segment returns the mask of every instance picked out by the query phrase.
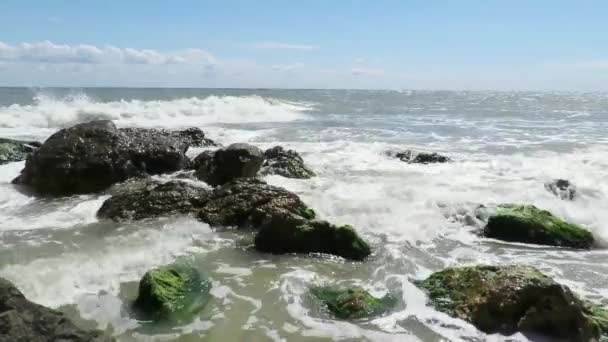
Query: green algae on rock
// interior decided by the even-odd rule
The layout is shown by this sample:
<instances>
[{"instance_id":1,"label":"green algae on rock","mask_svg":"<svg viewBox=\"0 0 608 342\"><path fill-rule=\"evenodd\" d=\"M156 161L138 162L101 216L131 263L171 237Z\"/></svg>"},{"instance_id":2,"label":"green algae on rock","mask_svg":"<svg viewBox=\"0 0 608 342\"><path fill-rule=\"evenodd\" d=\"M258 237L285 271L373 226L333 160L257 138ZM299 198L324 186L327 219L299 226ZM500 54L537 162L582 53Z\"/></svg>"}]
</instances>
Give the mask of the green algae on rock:
<instances>
[{"instance_id":1,"label":"green algae on rock","mask_svg":"<svg viewBox=\"0 0 608 342\"><path fill-rule=\"evenodd\" d=\"M489 217L488 221L483 231L483 235L487 237L508 241L577 248L586 249L591 248L594 243L593 235L587 230L578 225L566 222L547 211L539 209L532 205L501 205L496 210L496 214Z\"/></svg>"},{"instance_id":2,"label":"green algae on rock","mask_svg":"<svg viewBox=\"0 0 608 342\"><path fill-rule=\"evenodd\" d=\"M382 298L377 298L373 296L367 291L361 288L347 288L325 287L312 288L311 293L324 304L331 313L337 317L343 319L351 319L366 318L382 314L390 310L396 304L396 300L392 295L388 294Z\"/></svg>"},{"instance_id":3,"label":"green algae on rock","mask_svg":"<svg viewBox=\"0 0 608 342\"><path fill-rule=\"evenodd\" d=\"M295 253L324 253L336 255L350 260L362 260L371 254L371 249L367 242L360 237L350 225L339 226L333 225L326 221L308 220L300 220L296 217L291 216L293 221L285 220L276 220L263 226L255 237L255 247L258 251L276 254Z\"/></svg>"},{"instance_id":4,"label":"green algae on rock","mask_svg":"<svg viewBox=\"0 0 608 342\"><path fill-rule=\"evenodd\" d=\"M202 310L210 298L210 294L211 284L209 280L203 278L198 271L194 268L186 266L178 266L172 265L157 268L146 273L141 280L139 284L139 293L134 305L136 309L146 316L156 320L160 320L183 321L191 319L193 315Z\"/></svg>"},{"instance_id":5,"label":"green algae on rock","mask_svg":"<svg viewBox=\"0 0 608 342\"><path fill-rule=\"evenodd\" d=\"M433 274L426 279L416 282L417 286L428 291L430 299L436 309L469 322L485 333L500 333L509 335L517 332L537 334L574 341L591 341L598 338L606 328L606 312L596 308L592 309L571 292L569 288L556 282L533 267L523 266L472 266L470 267L449 268Z\"/></svg>"},{"instance_id":6,"label":"green algae on rock","mask_svg":"<svg viewBox=\"0 0 608 342\"><path fill-rule=\"evenodd\" d=\"M22 161L24 160L41 145L39 142L31 142L0 138L0 165L12 162Z\"/></svg>"}]
</instances>

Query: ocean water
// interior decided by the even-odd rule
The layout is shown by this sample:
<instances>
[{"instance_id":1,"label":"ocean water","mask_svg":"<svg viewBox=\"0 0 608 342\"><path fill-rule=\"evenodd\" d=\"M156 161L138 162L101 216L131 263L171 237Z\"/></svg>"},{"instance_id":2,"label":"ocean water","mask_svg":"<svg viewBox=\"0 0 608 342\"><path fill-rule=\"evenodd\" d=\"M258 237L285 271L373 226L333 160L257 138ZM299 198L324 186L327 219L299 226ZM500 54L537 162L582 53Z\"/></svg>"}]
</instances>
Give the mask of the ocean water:
<instances>
[{"instance_id":1,"label":"ocean water","mask_svg":"<svg viewBox=\"0 0 608 342\"><path fill-rule=\"evenodd\" d=\"M589 300L608 305L608 250L577 251L502 242L481 238L473 232L480 227L467 218L477 204L517 202L534 204L587 227L608 247L608 95L599 93L532 93L319 90L132 89L48 89L0 88L0 136L43 140L58 129L93 119L111 119L119 126L179 128L197 126L223 145L243 141L265 148L279 145L297 150L318 176L309 180L292 180L277 176L266 177L266 181L298 193L322 217L339 224L352 224L372 243L375 253L363 263L316 255L270 255L258 253L251 248L252 234L239 232L218 232L186 216L123 224L99 222L94 215L108 195L85 195L59 199L37 199L17 192L9 183L23 167L23 162L0 166L0 275L13 281L32 301L61 310L84 325L105 330L125 341L528 341L520 333L509 337L482 334L469 324L443 314L426 305L426 296L410 282L449 266L476 264L525 264L537 267ZM133 319L128 307L136 295L138 279L150 268L177 260L194 264L213 281L212 301L194 322L178 326L156 326ZM387 315L366 320L348 321L332 319L316 306L307 291L310 286L326 284L359 285L378 295L391 292L400 298L397 307ZM386 156L384 151L407 148L443 153L454 159L453 163L433 165L409 165ZM562 201L544 189L543 182L562 177L576 184L580 197L574 201ZM195 156L202 149L192 149L188 154Z\"/></svg>"}]
</instances>

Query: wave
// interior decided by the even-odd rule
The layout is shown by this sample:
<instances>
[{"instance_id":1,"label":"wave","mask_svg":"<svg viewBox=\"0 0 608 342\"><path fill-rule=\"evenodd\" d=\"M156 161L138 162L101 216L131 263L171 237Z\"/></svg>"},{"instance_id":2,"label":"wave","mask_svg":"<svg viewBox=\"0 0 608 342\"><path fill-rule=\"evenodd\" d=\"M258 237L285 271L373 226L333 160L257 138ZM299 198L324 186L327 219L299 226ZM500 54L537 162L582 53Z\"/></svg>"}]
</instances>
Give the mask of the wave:
<instances>
[{"instance_id":1,"label":"wave","mask_svg":"<svg viewBox=\"0 0 608 342\"><path fill-rule=\"evenodd\" d=\"M307 119L306 113L311 107L307 104L257 96L210 96L203 98L194 97L169 100L125 100L105 102L96 101L83 93L58 98L44 94L36 94L33 104L24 105L16 104L0 107L0 128L63 128L82 122L99 119L114 120L118 126L155 127L187 127L221 123L241 123L286 122Z\"/></svg>"}]
</instances>

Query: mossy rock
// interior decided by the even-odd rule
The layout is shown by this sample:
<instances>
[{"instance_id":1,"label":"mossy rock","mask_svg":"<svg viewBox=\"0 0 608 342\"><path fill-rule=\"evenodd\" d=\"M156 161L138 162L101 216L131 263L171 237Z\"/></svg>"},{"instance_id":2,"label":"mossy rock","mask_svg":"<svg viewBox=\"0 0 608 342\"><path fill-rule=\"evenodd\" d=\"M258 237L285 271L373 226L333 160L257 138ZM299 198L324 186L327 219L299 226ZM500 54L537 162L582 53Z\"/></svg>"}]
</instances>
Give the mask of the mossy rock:
<instances>
[{"instance_id":1,"label":"mossy rock","mask_svg":"<svg viewBox=\"0 0 608 342\"><path fill-rule=\"evenodd\" d=\"M484 236L512 242L518 242L586 249L591 248L594 243L594 237L589 231L578 225L566 222L547 211L539 209L531 205L502 205L497 207L495 215L490 216L483 232Z\"/></svg>"},{"instance_id":2,"label":"mossy rock","mask_svg":"<svg viewBox=\"0 0 608 342\"><path fill-rule=\"evenodd\" d=\"M326 221L308 220L304 221L294 216L294 220L282 219L276 219L262 227L255 238L255 247L258 251L276 254L295 253L323 253L330 254L353 260L362 260L371 254L371 249L368 243L359 236L352 226L347 225L337 226Z\"/></svg>"},{"instance_id":3,"label":"mossy rock","mask_svg":"<svg viewBox=\"0 0 608 342\"><path fill-rule=\"evenodd\" d=\"M416 282L417 286L427 291L434 307L438 310L471 323L486 333L499 333L510 335L518 331L527 334L541 335L572 341L591 341L599 338L606 327L606 312L596 307L590 307L573 294L569 288L556 282L533 267L521 266L474 266L472 267L449 268L433 274L426 279Z\"/></svg>"},{"instance_id":4,"label":"mossy rock","mask_svg":"<svg viewBox=\"0 0 608 342\"><path fill-rule=\"evenodd\" d=\"M355 319L373 317L387 312L396 305L396 300L392 295L388 294L382 298L378 298L373 296L367 291L361 288L347 288L325 287L312 288L311 293L324 304L331 313L337 317L343 319Z\"/></svg>"},{"instance_id":5,"label":"mossy rock","mask_svg":"<svg viewBox=\"0 0 608 342\"><path fill-rule=\"evenodd\" d=\"M595 334L600 334L600 339L599 337L600 342L608 342L608 310L592 304L587 304L586 309L586 314L592 322Z\"/></svg>"},{"instance_id":6,"label":"mossy rock","mask_svg":"<svg viewBox=\"0 0 608 342\"><path fill-rule=\"evenodd\" d=\"M139 288L139 294L133 306L147 318L155 320L187 321L204 308L210 298L210 294L211 284L209 280L203 278L199 272L194 268L187 266L179 266L174 265L157 268L147 272L140 281Z\"/></svg>"},{"instance_id":7,"label":"mossy rock","mask_svg":"<svg viewBox=\"0 0 608 342\"><path fill-rule=\"evenodd\" d=\"M22 141L0 138L0 165L12 162L22 161L26 159L32 152L40 146L40 143L34 142L30 142Z\"/></svg>"}]
</instances>

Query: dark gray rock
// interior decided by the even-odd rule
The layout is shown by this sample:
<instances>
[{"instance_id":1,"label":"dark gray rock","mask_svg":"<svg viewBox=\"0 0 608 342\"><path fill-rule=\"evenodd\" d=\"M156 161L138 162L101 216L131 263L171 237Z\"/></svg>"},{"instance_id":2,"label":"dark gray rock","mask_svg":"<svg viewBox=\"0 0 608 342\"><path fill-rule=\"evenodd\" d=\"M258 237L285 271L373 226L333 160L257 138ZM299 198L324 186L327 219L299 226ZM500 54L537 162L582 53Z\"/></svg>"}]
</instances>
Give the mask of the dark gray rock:
<instances>
[{"instance_id":1,"label":"dark gray rock","mask_svg":"<svg viewBox=\"0 0 608 342\"><path fill-rule=\"evenodd\" d=\"M134 177L177 171L189 165L189 159L184 155L189 146L187 142L174 136L170 131L162 130L133 128L117 129L111 121L101 120L79 124L73 127L61 130L54 134L36 151L27 159L25 167L13 182L31 187L36 192L41 194L62 195L89 193L103 190L115 183Z\"/></svg>"},{"instance_id":2,"label":"dark gray rock","mask_svg":"<svg viewBox=\"0 0 608 342\"><path fill-rule=\"evenodd\" d=\"M204 132L199 128L193 127L183 130L177 131L173 134L175 134L182 139L183 139L192 147L201 147L218 146L218 144L212 140L206 137Z\"/></svg>"},{"instance_id":3,"label":"dark gray rock","mask_svg":"<svg viewBox=\"0 0 608 342\"><path fill-rule=\"evenodd\" d=\"M576 187L572 183L567 180L561 179L556 179L550 182L544 184L545 188L546 189L561 199L566 200L574 200L577 194Z\"/></svg>"},{"instance_id":4,"label":"dark gray rock","mask_svg":"<svg viewBox=\"0 0 608 342\"><path fill-rule=\"evenodd\" d=\"M0 138L0 165L8 163L26 160L27 156L36 150L41 146L41 142L34 142L15 140L10 139Z\"/></svg>"},{"instance_id":5,"label":"dark gray rock","mask_svg":"<svg viewBox=\"0 0 608 342\"><path fill-rule=\"evenodd\" d=\"M404 162L411 163L423 164L436 163L445 163L451 161L449 157L441 155L437 153L416 152L411 150L406 150L401 152L394 152L390 151L386 153L388 156L397 158Z\"/></svg>"},{"instance_id":6,"label":"dark gray rock","mask_svg":"<svg viewBox=\"0 0 608 342\"><path fill-rule=\"evenodd\" d=\"M103 335L100 331L80 329L60 312L50 309L34 303L26 299L22 293L11 283L4 279L0 278L0 342L48 342L52 341L63 342L107 342L114 341L114 339Z\"/></svg>"},{"instance_id":7,"label":"dark gray rock","mask_svg":"<svg viewBox=\"0 0 608 342\"><path fill-rule=\"evenodd\" d=\"M275 147L268 149L264 152L264 157L265 159L261 170L260 171L260 175L279 175L288 178L307 179L315 176L315 173L306 166L303 159L298 152L291 150L286 150L279 146L275 146Z\"/></svg>"},{"instance_id":8,"label":"dark gray rock","mask_svg":"<svg viewBox=\"0 0 608 342\"><path fill-rule=\"evenodd\" d=\"M131 188L127 187L119 191L113 196L104 202L97 214L99 218L108 218L115 221L136 220L166 216L174 214L184 214L195 213L200 206L204 203L209 195L209 190L193 186L189 184L179 181L172 181L164 184L153 185L153 183L133 183Z\"/></svg>"},{"instance_id":9,"label":"dark gray rock","mask_svg":"<svg viewBox=\"0 0 608 342\"><path fill-rule=\"evenodd\" d=\"M212 153L207 151L196 157L195 162L198 167L195 174L200 179L213 186L224 184L236 178L251 178L256 176L262 164L264 158L261 150L254 146L242 143L238 143L230 145L226 148L218 150Z\"/></svg>"}]
</instances>

